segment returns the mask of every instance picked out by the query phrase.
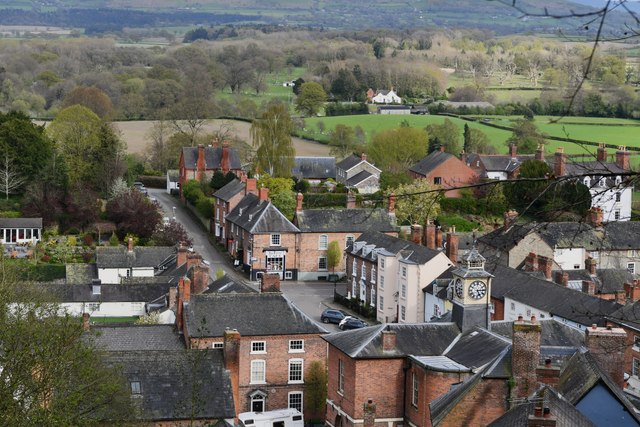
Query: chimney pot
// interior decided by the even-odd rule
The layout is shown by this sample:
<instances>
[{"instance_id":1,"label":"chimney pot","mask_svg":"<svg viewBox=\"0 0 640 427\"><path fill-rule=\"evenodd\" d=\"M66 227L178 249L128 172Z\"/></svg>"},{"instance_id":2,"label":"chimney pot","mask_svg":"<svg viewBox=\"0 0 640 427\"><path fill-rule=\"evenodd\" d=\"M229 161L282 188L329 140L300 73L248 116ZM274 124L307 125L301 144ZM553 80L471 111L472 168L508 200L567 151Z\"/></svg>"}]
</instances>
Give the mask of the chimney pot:
<instances>
[{"instance_id":1,"label":"chimney pot","mask_svg":"<svg viewBox=\"0 0 640 427\"><path fill-rule=\"evenodd\" d=\"M82 315L82 323L83 329L85 332L90 330L90 314L85 312Z\"/></svg>"},{"instance_id":2,"label":"chimney pot","mask_svg":"<svg viewBox=\"0 0 640 427\"><path fill-rule=\"evenodd\" d=\"M269 195L268 197L269 191L269 189L265 187L261 187L259 190L259 202L262 202L269 201Z\"/></svg>"},{"instance_id":3,"label":"chimney pot","mask_svg":"<svg viewBox=\"0 0 640 427\"><path fill-rule=\"evenodd\" d=\"M556 154L555 152L554 172L556 177L560 177L566 175L566 155L565 155L562 147L558 147Z\"/></svg>"},{"instance_id":4,"label":"chimney pot","mask_svg":"<svg viewBox=\"0 0 640 427\"><path fill-rule=\"evenodd\" d=\"M550 408L546 407L545 407L543 411L543 417L545 418L549 418L551 416L550 412Z\"/></svg>"},{"instance_id":5,"label":"chimney pot","mask_svg":"<svg viewBox=\"0 0 640 427\"><path fill-rule=\"evenodd\" d=\"M304 197L302 193L300 192L298 192L296 196L296 212L302 212L303 208L303 199Z\"/></svg>"},{"instance_id":6,"label":"chimney pot","mask_svg":"<svg viewBox=\"0 0 640 427\"><path fill-rule=\"evenodd\" d=\"M134 246L133 238L131 237L129 237L128 242L128 252L133 252Z\"/></svg>"}]
</instances>

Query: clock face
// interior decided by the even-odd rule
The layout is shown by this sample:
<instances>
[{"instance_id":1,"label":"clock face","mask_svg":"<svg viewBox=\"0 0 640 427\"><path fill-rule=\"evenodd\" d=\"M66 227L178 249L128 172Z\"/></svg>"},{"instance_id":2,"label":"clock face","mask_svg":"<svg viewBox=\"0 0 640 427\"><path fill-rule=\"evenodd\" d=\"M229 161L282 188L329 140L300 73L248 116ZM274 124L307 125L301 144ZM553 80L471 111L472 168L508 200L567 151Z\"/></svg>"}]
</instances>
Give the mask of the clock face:
<instances>
[{"instance_id":1,"label":"clock face","mask_svg":"<svg viewBox=\"0 0 640 427\"><path fill-rule=\"evenodd\" d=\"M461 279L456 279L455 284L455 293L458 298L463 298L463 284Z\"/></svg>"},{"instance_id":2,"label":"clock face","mask_svg":"<svg viewBox=\"0 0 640 427\"><path fill-rule=\"evenodd\" d=\"M475 281L470 284L468 293L470 297L474 299L478 299L483 298L486 294L486 286L484 282L480 281Z\"/></svg>"}]
</instances>

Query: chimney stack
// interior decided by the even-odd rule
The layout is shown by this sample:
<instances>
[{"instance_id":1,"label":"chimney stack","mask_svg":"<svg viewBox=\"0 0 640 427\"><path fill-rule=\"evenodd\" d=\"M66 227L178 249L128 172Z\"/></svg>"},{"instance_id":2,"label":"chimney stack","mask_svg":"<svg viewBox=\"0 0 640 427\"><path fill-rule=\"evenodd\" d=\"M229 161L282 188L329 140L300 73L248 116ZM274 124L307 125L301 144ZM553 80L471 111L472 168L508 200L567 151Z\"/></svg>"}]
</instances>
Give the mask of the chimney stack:
<instances>
[{"instance_id":1,"label":"chimney stack","mask_svg":"<svg viewBox=\"0 0 640 427\"><path fill-rule=\"evenodd\" d=\"M188 251L187 249L184 245L184 243L181 243L177 250L176 261L176 266L180 266L184 265L187 261L187 257Z\"/></svg>"},{"instance_id":2,"label":"chimney stack","mask_svg":"<svg viewBox=\"0 0 640 427\"><path fill-rule=\"evenodd\" d=\"M626 292L623 290L617 290L615 293L615 300L618 304L625 305L626 303Z\"/></svg>"},{"instance_id":3,"label":"chimney stack","mask_svg":"<svg viewBox=\"0 0 640 427\"><path fill-rule=\"evenodd\" d=\"M552 279L552 273L553 261L551 258L543 256L538 256L538 270L544 274L546 280L551 281Z\"/></svg>"},{"instance_id":4,"label":"chimney stack","mask_svg":"<svg viewBox=\"0 0 640 427\"><path fill-rule=\"evenodd\" d=\"M590 257L588 257L585 261L585 269L587 270L590 275L595 276L597 273L597 262L594 258Z\"/></svg>"},{"instance_id":5,"label":"chimney stack","mask_svg":"<svg viewBox=\"0 0 640 427\"><path fill-rule=\"evenodd\" d=\"M426 244L427 248L435 250L436 248L436 225L430 220L428 220L427 223L425 230L425 236Z\"/></svg>"},{"instance_id":6,"label":"chimney stack","mask_svg":"<svg viewBox=\"0 0 640 427\"><path fill-rule=\"evenodd\" d=\"M227 174L230 170L230 160L229 145L228 141L224 140L222 144L222 152L221 156L220 167L223 173Z\"/></svg>"},{"instance_id":7,"label":"chimney stack","mask_svg":"<svg viewBox=\"0 0 640 427\"><path fill-rule=\"evenodd\" d=\"M436 247L435 249L437 250L441 250L443 247L443 234L441 229L439 228L441 227L436 227L435 241Z\"/></svg>"},{"instance_id":8,"label":"chimney stack","mask_svg":"<svg viewBox=\"0 0 640 427\"><path fill-rule=\"evenodd\" d=\"M525 259L524 271L529 272L533 272L538 271L538 257L535 253L531 252L530 252Z\"/></svg>"},{"instance_id":9,"label":"chimney stack","mask_svg":"<svg viewBox=\"0 0 640 427\"><path fill-rule=\"evenodd\" d=\"M638 280L634 280L633 283L624 283L624 291L629 302L632 303L640 299L640 286L637 285L639 285Z\"/></svg>"},{"instance_id":10,"label":"chimney stack","mask_svg":"<svg viewBox=\"0 0 640 427\"><path fill-rule=\"evenodd\" d=\"M602 227L603 223L603 212L601 208L597 207L593 207L588 210L587 215L587 223L593 227L597 228Z\"/></svg>"},{"instance_id":11,"label":"chimney stack","mask_svg":"<svg viewBox=\"0 0 640 427\"><path fill-rule=\"evenodd\" d=\"M518 320L513 322L512 341L512 374L515 381L515 385L512 390L512 399L521 399L529 397L538 387L536 371L537 370L540 356L541 326L533 315L530 321L523 320L520 315Z\"/></svg>"},{"instance_id":12,"label":"chimney stack","mask_svg":"<svg viewBox=\"0 0 640 427\"><path fill-rule=\"evenodd\" d=\"M558 385L560 373L560 367L552 365L551 359L545 359L544 365L540 366L536 369L537 382L541 384L549 385L554 387Z\"/></svg>"},{"instance_id":13,"label":"chimney stack","mask_svg":"<svg viewBox=\"0 0 640 427\"><path fill-rule=\"evenodd\" d=\"M246 179L245 188L245 195L250 194L258 195L257 188L257 180L254 178L248 178Z\"/></svg>"},{"instance_id":14,"label":"chimney stack","mask_svg":"<svg viewBox=\"0 0 640 427\"><path fill-rule=\"evenodd\" d=\"M560 271L556 271L555 274L555 283L565 287L568 287L569 276L568 272Z\"/></svg>"},{"instance_id":15,"label":"chimney stack","mask_svg":"<svg viewBox=\"0 0 640 427\"><path fill-rule=\"evenodd\" d=\"M454 266L457 265L457 257L459 245L459 236L455 232L455 227L452 227L447 234L446 255L453 264Z\"/></svg>"},{"instance_id":16,"label":"chimney stack","mask_svg":"<svg viewBox=\"0 0 640 427\"><path fill-rule=\"evenodd\" d=\"M192 268L201 264L202 260L202 256L197 253L193 252L194 253L188 253L186 258L187 260L187 271L188 271Z\"/></svg>"},{"instance_id":17,"label":"chimney stack","mask_svg":"<svg viewBox=\"0 0 640 427\"><path fill-rule=\"evenodd\" d=\"M364 153L362 153L361 156L361 161L367 161L367 155Z\"/></svg>"},{"instance_id":18,"label":"chimney stack","mask_svg":"<svg viewBox=\"0 0 640 427\"><path fill-rule=\"evenodd\" d=\"M388 204L387 209L389 216L391 216L395 218L395 211L396 197L393 193L388 196Z\"/></svg>"},{"instance_id":19,"label":"chimney stack","mask_svg":"<svg viewBox=\"0 0 640 427\"><path fill-rule=\"evenodd\" d=\"M90 314L86 312L85 311L82 315L82 323L83 331L88 332L90 329Z\"/></svg>"},{"instance_id":20,"label":"chimney stack","mask_svg":"<svg viewBox=\"0 0 640 427\"><path fill-rule=\"evenodd\" d=\"M260 290L261 293L276 292L280 292L280 275L277 273L269 273L265 272L261 277Z\"/></svg>"},{"instance_id":21,"label":"chimney stack","mask_svg":"<svg viewBox=\"0 0 640 427\"><path fill-rule=\"evenodd\" d=\"M303 199L304 197L302 193L300 192L298 192L296 196L296 213L299 213L303 211Z\"/></svg>"},{"instance_id":22,"label":"chimney stack","mask_svg":"<svg viewBox=\"0 0 640 427\"><path fill-rule=\"evenodd\" d=\"M518 212L514 210L510 210L504 213L504 229L506 230L515 224L517 220L518 216Z\"/></svg>"},{"instance_id":23,"label":"chimney stack","mask_svg":"<svg viewBox=\"0 0 640 427\"><path fill-rule=\"evenodd\" d=\"M566 175L566 155L565 155L562 147L558 147L558 148L555 154L554 171L555 177L561 177Z\"/></svg>"},{"instance_id":24,"label":"chimney stack","mask_svg":"<svg viewBox=\"0 0 640 427\"><path fill-rule=\"evenodd\" d=\"M198 174L198 177L199 181L202 181L204 176L204 172L206 168L205 152L205 148L203 144L198 144L198 154L196 166L196 170Z\"/></svg>"},{"instance_id":25,"label":"chimney stack","mask_svg":"<svg viewBox=\"0 0 640 427\"><path fill-rule=\"evenodd\" d=\"M269 189L265 187L261 187L259 190L259 195L258 195L260 204L261 203L264 202L268 202L269 200L268 193L269 195Z\"/></svg>"},{"instance_id":26,"label":"chimney stack","mask_svg":"<svg viewBox=\"0 0 640 427\"><path fill-rule=\"evenodd\" d=\"M350 191L349 191L346 196L346 208L349 209L355 209L356 207L356 196Z\"/></svg>"},{"instance_id":27,"label":"chimney stack","mask_svg":"<svg viewBox=\"0 0 640 427\"><path fill-rule=\"evenodd\" d=\"M551 411L549 407L536 406L533 415L529 415L526 426L529 427L555 427L557 424L557 418L551 414ZM542 406L542 403L538 404Z\"/></svg>"},{"instance_id":28,"label":"chimney stack","mask_svg":"<svg viewBox=\"0 0 640 427\"><path fill-rule=\"evenodd\" d=\"M441 144L439 147L439 151L442 153L446 152L445 151L445 145Z\"/></svg>"},{"instance_id":29,"label":"chimney stack","mask_svg":"<svg viewBox=\"0 0 640 427\"><path fill-rule=\"evenodd\" d=\"M418 244L422 244L422 236L423 232L422 230L422 226L418 224L414 224L412 225L411 226L411 241L414 243Z\"/></svg>"},{"instance_id":30,"label":"chimney stack","mask_svg":"<svg viewBox=\"0 0 640 427\"><path fill-rule=\"evenodd\" d=\"M396 331L391 330L387 329L382 331L382 346L384 352L388 352L396 350L397 336Z\"/></svg>"},{"instance_id":31,"label":"chimney stack","mask_svg":"<svg viewBox=\"0 0 640 427\"><path fill-rule=\"evenodd\" d=\"M582 292L586 294L591 296L595 295L595 282L591 281L583 280L582 283Z\"/></svg>"},{"instance_id":32,"label":"chimney stack","mask_svg":"<svg viewBox=\"0 0 640 427\"><path fill-rule=\"evenodd\" d=\"M600 162L606 162L607 160L607 154L605 144L601 143L598 145L597 154L597 161Z\"/></svg>"},{"instance_id":33,"label":"chimney stack","mask_svg":"<svg viewBox=\"0 0 640 427\"><path fill-rule=\"evenodd\" d=\"M539 144L536 150L535 157L534 155L535 160L542 161L544 161L544 146L543 144Z\"/></svg>"},{"instance_id":34,"label":"chimney stack","mask_svg":"<svg viewBox=\"0 0 640 427\"><path fill-rule=\"evenodd\" d=\"M208 287L209 281L209 267L203 264L197 264L191 271L191 277L193 285L193 294L200 294L205 291Z\"/></svg>"},{"instance_id":35,"label":"chimney stack","mask_svg":"<svg viewBox=\"0 0 640 427\"><path fill-rule=\"evenodd\" d=\"M170 289L169 287L168 300L168 308L170 309L174 309L176 308L177 300L177 295L178 291L177 287L171 287Z\"/></svg>"},{"instance_id":36,"label":"chimney stack","mask_svg":"<svg viewBox=\"0 0 640 427\"><path fill-rule=\"evenodd\" d=\"M134 242L132 237L129 237L128 242L128 252L133 252L134 248Z\"/></svg>"},{"instance_id":37,"label":"chimney stack","mask_svg":"<svg viewBox=\"0 0 640 427\"><path fill-rule=\"evenodd\" d=\"M585 344L602 370L608 373L613 380L620 388L624 388L625 352L628 347L626 342L627 338L626 332L622 328L602 327L598 327L594 324L591 328L586 328Z\"/></svg>"},{"instance_id":38,"label":"chimney stack","mask_svg":"<svg viewBox=\"0 0 640 427\"><path fill-rule=\"evenodd\" d=\"M626 146L619 146L617 151L616 152L616 162L617 166L621 168L621 169L628 170L630 169L630 152L626 150Z\"/></svg>"},{"instance_id":39,"label":"chimney stack","mask_svg":"<svg viewBox=\"0 0 640 427\"><path fill-rule=\"evenodd\" d=\"M517 156L517 145L514 143L510 143L509 146L509 153L511 158L516 158Z\"/></svg>"},{"instance_id":40,"label":"chimney stack","mask_svg":"<svg viewBox=\"0 0 640 427\"><path fill-rule=\"evenodd\" d=\"M191 284L189 279L185 277L180 277L178 284L178 297L176 315L177 328L180 333L183 333L184 317L184 304L188 304L190 300L191 292Z\"/></svg>"},{"instance_id":41,"label":"chimney stack","mask_svg":"<svg viewBox=\"0 0 640 427\"><path fill-rule=\"evenodd\" d=\"M223 337L223 352L224 366L229 372L229 374L234 402L239 402L239 370L240 348L241 337L239 332L235 329L226 328Z\"/></svg>"}]
</instances>

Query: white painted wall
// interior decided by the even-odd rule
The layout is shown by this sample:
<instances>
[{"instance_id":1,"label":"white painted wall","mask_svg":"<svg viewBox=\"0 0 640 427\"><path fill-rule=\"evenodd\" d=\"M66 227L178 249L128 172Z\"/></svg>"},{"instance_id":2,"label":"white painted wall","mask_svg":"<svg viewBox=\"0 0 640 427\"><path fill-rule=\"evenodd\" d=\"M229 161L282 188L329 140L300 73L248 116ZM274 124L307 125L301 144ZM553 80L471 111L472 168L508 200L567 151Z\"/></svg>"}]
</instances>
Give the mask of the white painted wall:
<instances>
[{"instance_id":1,"label":"white painted wall","mask_svg":"<svg viewBox=\"0 0 640 427\"><path fill-rule=\"evenodd\" d=\"M497 180L507 180L507 173L505 172L487 171L487 175L488 179Z\"/></svg>"},{"instance_id":2,"label":"white painted wall","mask_svg":"<svg viewBox=\"0 0 640 427\"><path fill-rule=\"evenodd\" d=\"M585 265L586 253L585 248L578 248L560 249L556 248L554 251L553 260L564 270L571 270L575 269L576 264L578 267L578 269L583 269Z\"/></svg>"},{"instance_id":3,"label":"white painted wall","mask_svg":"<svg viewBox=\"0 0 640 427\"><path fill-rule=\"evenodd\" d=\"M74 316L81 316L84 312L88 313L93 317L122 317L141 316L145 314L145 302L109 302L93 303L81 302L67 303L63 302L60 305L63 310Z\"/></svg>"},{"instance_id":4,"label":"white painted wall","mask_svg":"<svg viewBox=\"0 0 640 427\"><path fill-rule=\"evenodd\" d=\"M120 277L127 277L128 268L98 268L98 277L103 284L120 284ZM131 269L131 277L153 277L155 273L153 267L140 267Z\"/></svg>"}]
</instances>

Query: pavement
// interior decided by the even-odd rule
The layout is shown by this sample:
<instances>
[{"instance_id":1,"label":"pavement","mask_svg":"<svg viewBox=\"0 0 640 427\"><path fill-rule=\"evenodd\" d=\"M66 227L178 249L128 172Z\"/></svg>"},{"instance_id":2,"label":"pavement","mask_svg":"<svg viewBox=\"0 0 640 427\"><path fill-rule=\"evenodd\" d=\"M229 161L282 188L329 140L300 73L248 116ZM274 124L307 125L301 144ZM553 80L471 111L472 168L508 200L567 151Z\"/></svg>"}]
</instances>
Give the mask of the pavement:
<instances>
[{"instance_id":1,"label":"pavement","mask_svg":"<svg viewBox=\"0 0 640 427\"><path fill-rule=\"evenodd\" d=\"M163 189L154 189L148 188L149 197L156 199L164 212L163 216L172 218L181 223L193 241L193 247L210 265L210 276L215 279L216 273L220 268L234 280L248 285L257 290L258 282L250 281L244 273L236 270L232 264L232 259L227 253L223 253L208 240L208 232L198 218L176 197L169 194ZM342 306L333 302L334 284L329 282L281 281L281 291L289 300L318 324L329 331L339 331L337 325L329 324L321 324L320 315L324 309L328 307L341 309L357 317L358 316ZM336 285L344 287L344 282Z\"/></svg>"}]
</instances>

